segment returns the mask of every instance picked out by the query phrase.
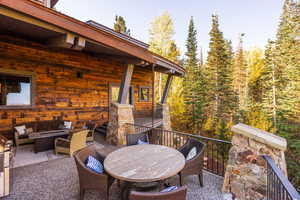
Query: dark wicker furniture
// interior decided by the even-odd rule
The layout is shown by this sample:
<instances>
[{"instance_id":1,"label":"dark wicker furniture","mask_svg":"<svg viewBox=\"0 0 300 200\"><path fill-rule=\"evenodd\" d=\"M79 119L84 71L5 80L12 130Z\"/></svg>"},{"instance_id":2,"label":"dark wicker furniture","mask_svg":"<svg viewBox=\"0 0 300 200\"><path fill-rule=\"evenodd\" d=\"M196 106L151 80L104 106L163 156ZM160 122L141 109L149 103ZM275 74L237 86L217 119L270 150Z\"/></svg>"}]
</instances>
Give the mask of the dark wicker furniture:
<instances>
[{"instance_id":1,"label":"dark wicker furniture","mask_svg":"<svg viewBox=\"0 0 300 200\"><path fill-rule=\"evenodd\" d=\"M62 129L63 121L59 120L47 120L43 121L38 121L23 123L14 125L14 127L24 125L26 126L26 129L31 128L33 132L41 132L55 130L60 130ZM31 139L30 139L28 134L20 135L19 135L17 131L13 130L14 132L14 137L16 146L19 146L20 144L24 144L31 143L34 141Z\"/></svg>"},{"instance_id":2,"label":"dark wicker furniture","mask_svg":"<svg viewBox=\"0 0 300 200\"><path fill-rule=\"evenodd\" d=\"M189 139L179 150L185 157L186 158L190 151L193 147L196 147L197 153L197 155L193 158L189 160L187 160L184 168L183 169L179 174L180 178L180 184L182 187L183 183L183 179L185 176L192 175L198 175L201 188L202 186L203 188L203 175L202 171L203 165L203 158L204 154L205 144L195 139Z\"/></svg>"},{"instance_id":3,"label":"dark wicker furniture","mask_svg":"<svg viewBox=\"0 0 300 200\"><path fill-rule=\"evenodd\" d=\"M101 174L96 173L89 169L85 166L85 162L88 156L91 155L93 156L103 163L104 159L97 154L95 149L93 145L86 147L83 149L74 153L74 156L78 171L80 188L80 200L84 199L84 194L87 189L91 189L96 190L104 194L104 198L107 200L109 199L109 190L111 186L114 181L114 178L105 173Z\"/></svg>"},{"instance_id":4,"label":"dark wicker furniture","mask_svg":"<svg viewBox=\"0 0 300 200\"><path fill-rule=\"evenodd\" d=\"M168 192L143 192L131 191L130 195L129 196L129 200L186 200L187 187L186 186L182 186L184 187L181 187L176 190Z\"/></svg>"},{"instance_id":5,"label":"dark wicker furniture","mask_svg":"<svg viewBox=\"0 0 300 200\"><path fill-rule=\"evenodd\" d=\"M47 131L39 132L32 133L29 137L30 140L34 141L34 152L36 153L45 151L49 150L54 149L54 143L55 139L59 137L66 138L69 136L69 130L55 130L51 131Z\"/></svg>"},{"instance_id":6,"label":"dark wicker furniture","mask_svg":"<svg viewBox=\"0 0 300 200\"><path fill-rule=\"evenodd\" d=\"M136 145L139 139L145 142L149 142L149 138L147 133L145 131L144 133L132 134L127 134L126 137L127 146Z\"/></svg>"}]
</instances>

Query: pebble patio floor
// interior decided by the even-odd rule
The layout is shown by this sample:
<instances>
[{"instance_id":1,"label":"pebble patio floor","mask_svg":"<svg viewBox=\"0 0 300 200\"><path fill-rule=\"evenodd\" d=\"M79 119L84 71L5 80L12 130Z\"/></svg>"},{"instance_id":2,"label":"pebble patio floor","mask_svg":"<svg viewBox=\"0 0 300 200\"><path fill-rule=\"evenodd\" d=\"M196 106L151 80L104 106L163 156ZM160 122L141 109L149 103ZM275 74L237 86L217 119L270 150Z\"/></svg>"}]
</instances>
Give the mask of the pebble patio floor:
<instances>
[{"instance_id":1,"label":"pebble patio floor","mask_svg":"<svg viewBox=\"0 0 300 200\"><path fill-rule=\"evenodd\" d=\"M15 168L13 170L13 188L11 194L3 199L6 200L75 200L79 199L79 183L77 171L74 159L69 157L65 158L60 158L55 160L51 160L36 164ZM223 200L223 195L221 189L223 180L224 179L206 172L204 174L204 187L200 188L197 176L189 176L184 179L188 189L187 200ZM115 182L110 189L110 200L120 200L120 190ZM104 198L96 191L87 191L85 195L85 199L91 200ZM178 184L178 176L169 181L172 184ZM103 148L103 145L98 145L99 148Z\"/></svg>"}]
</instances>

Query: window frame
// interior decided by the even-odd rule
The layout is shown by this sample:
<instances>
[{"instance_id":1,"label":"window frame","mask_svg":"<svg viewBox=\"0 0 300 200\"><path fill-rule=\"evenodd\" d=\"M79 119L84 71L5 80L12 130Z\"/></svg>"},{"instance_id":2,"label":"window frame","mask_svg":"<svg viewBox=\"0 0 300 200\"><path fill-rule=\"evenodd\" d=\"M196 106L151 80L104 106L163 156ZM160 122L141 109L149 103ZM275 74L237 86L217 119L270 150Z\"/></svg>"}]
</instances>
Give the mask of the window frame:
<instances>
[{"instance_id":1,"label":"window frame","mask_svg":"<svg viewBox=\"0 0 300 200\"><path fill-rule=\"evenodd\" d=\"M151 91L151 87L149 86L139 86L138 94L139 100L139 102L151 102L151 94L150 96ZM148 92L149 90L147 97L148 95L148 100L144 100L140 97L142 97L142 89L148 89Z\"/></svg>"},{"instance_id":2,"label":"window frame","mask_svg":"<svg viewBox=\"0 0 300 200\"><path fill-rule=\"evenodd\" d=\"M112 102L112 87L119 87L119 88L121 87L121 83L109 83L109 106L109 108ZM128 96L129 95L128 99L129 98L130 98L129 101L129 105L135 106L133 105L135 104L134 97L134 86L132 85L130 85L129 92Z\"/></svg>"},{"instance_id":3,"label":"window frame","mask_svg":"<svg viewBox=\"0 0 300 200\"><path fill-rule=\"evenodd\" d=\"M4 75L20 77L25 77L30 79L30 105L0 105L0 109L16 109L25 108L23 109L31 108L35 106L35 100L36 82L36 74L33 72L23 71L7 69L0 69L0 74L4 74Z\"/></svg>"}]
</instances>

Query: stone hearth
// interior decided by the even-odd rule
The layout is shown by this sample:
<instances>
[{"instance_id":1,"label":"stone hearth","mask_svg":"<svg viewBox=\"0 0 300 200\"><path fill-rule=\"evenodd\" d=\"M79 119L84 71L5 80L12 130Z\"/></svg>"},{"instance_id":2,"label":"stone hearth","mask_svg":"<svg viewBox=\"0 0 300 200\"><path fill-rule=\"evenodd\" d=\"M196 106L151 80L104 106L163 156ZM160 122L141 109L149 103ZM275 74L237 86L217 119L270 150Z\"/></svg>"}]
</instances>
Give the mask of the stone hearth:
<instances>
[{"instance_id":1,"label":"stone hearth","mask_svg":"<svg viewBox=\"0 0 300 200\"><path fill-rule=\"evenodd\" d=\"M285 139L271 133L266 132L259 129L248 126L244 124L240 124L233 126L232 130L234 134L232 140L232 146L229 152L229 159L227 165L223 187L223 192L231 192L236 198L236 200L260 200L264 199L266 195L267 176L266 161L260 156L265 155L269 155L275 162L285 175L287 174L285 157L284 152L286 150L287 144Z\"/></svg>"}]
</instances>

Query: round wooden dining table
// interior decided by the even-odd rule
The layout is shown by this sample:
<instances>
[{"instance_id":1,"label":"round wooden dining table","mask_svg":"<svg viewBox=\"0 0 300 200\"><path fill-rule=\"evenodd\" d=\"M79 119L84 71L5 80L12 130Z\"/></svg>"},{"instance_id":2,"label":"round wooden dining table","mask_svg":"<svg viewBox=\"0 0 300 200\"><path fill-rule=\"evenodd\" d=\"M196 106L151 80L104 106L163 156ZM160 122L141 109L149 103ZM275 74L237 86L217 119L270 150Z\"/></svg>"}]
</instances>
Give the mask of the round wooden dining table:
<instances>
[{"instance_id":1,"label":"round wooden dining table","mask_svg":"<svg viewBox=\"0 0 300 200\"><path fill-rule=\"evenodd\" d=\"M146 183L151 182L162 181L179 173L184 167L185 163L185 159L182 153L175 149L160 145L146 144L141 145L135 145L121 148L111 153L105 158L104 163L104 167L105 171L113 177L124 182L125 182L125 186L122 190L122 198L124 198L124 192L128 192L130 187L134 183ZM126 193L125 198L129 195Z\"/></svg>"}]
</instances>

